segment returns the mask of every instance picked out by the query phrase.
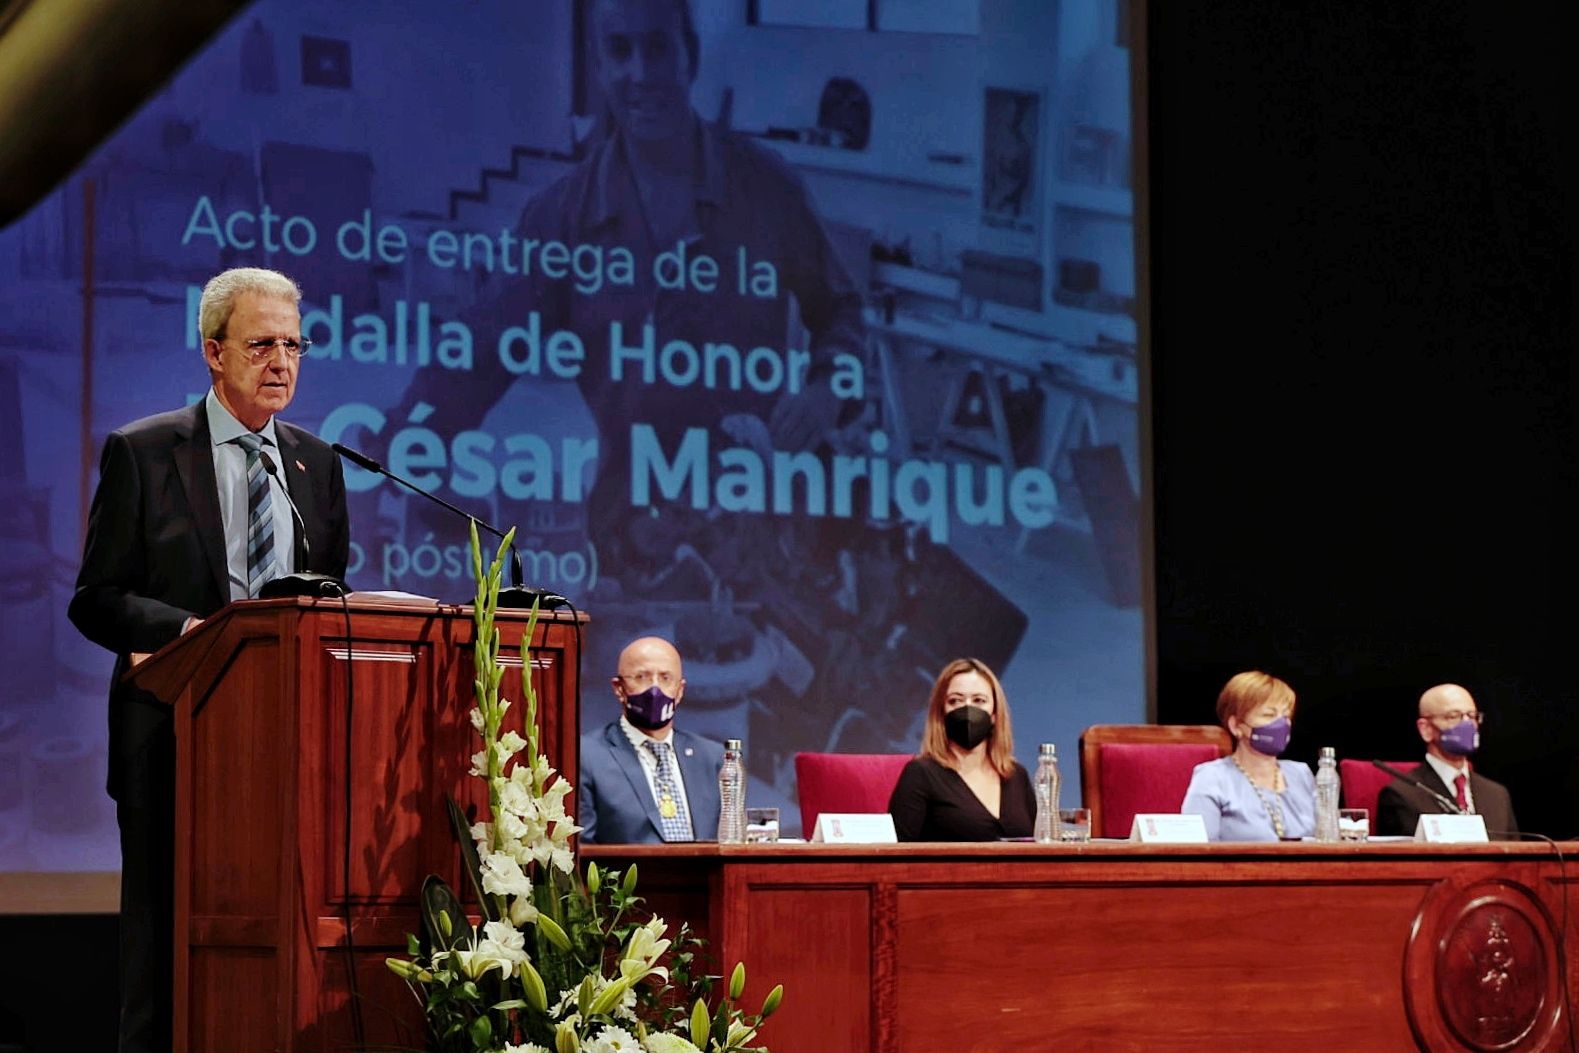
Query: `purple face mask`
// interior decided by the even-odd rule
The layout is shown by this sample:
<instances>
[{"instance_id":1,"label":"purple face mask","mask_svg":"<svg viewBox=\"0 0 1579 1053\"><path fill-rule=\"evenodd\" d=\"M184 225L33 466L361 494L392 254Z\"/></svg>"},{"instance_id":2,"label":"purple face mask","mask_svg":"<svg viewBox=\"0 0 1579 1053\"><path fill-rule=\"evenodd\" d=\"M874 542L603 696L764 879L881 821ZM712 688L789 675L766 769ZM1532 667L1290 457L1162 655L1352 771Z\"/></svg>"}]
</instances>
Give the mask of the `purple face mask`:
<instances>
[{"instance_id":1,"label":"purple face mask","mask_svg":"<svg viewBox=\"0 0 1579 1053\"><path fill-rule=\"evenodd\" d=\"M1266 756L1277 757L1287 748L1291 735L1291 723L1287 717L1279 716L1268 724L1251 728L1248 738L1249 745L1256 751Z\"/></svg>"},{"instance_id":2,"label":"purple face mask","mask_svg":"<svg viewBox=\"0 0 1579 1053\"><path fill-rule=\"evenodd\" d=\"M625 694L625 708L627 717L633 725L642 730L658 730L672 722L677 703L655 683L640 692Z\"/></svg>"},{"instance_id":3,"label":"purple face mask","mask_svg":"<svg viewBox=\"0 0 1579 1053\"><path fill-rule=\"evenodd\" d=\"M1443 751L1456 756L1470 756L1477 750L1480 738L1478 724L1472 719L1461 719L1458 723L1447 729L1438 729L1438 741Z\"/></svg>"}]
</instances>

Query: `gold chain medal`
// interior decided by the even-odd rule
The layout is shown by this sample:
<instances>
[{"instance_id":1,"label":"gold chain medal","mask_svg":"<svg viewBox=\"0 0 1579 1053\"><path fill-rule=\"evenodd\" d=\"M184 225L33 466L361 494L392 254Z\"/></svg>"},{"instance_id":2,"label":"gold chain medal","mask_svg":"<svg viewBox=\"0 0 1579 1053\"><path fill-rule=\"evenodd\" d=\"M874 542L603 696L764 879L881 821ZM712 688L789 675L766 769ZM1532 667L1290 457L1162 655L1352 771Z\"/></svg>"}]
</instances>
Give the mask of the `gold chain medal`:
<instances>
[{"instance_id":1,"label":"gold chain medal","mask_svg":"<svg viewBox=\"0 0 1579 1053\"><path fill-rule=\"evenodd\" d=\"M669 793L663 793L660 798L659 805L660 815L664 818L669 819L676 818L678 813L677 805L675 800Z\"/></svg>"}]
</instances>

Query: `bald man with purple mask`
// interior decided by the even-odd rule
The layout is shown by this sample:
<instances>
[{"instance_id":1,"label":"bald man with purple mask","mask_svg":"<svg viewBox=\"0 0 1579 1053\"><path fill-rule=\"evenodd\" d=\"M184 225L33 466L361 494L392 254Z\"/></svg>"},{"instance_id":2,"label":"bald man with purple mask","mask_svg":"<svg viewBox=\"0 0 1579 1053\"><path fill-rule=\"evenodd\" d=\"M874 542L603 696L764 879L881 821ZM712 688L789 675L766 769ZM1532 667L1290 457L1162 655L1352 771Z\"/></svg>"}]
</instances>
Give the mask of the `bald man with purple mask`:
<instances>
[{"instance_id":1,"label":"bald man with purple mask","mask_svg":"<svg viewBox=\"0 0 1579 1053\"><path fill-rule=\"evenodd\" d=\"M1395 779L1379 794L1376 830L1379 835L1413 835L1420 815L1458 812L1482 815L1489 836L1494 840L1517 839L1518 827L1507 788L1473 771L1470 759L1479 746L1482 716L1470 692L1457 684L1441 684L1427 690L1419 699L1417 729L1426 746L1425 762L1410 773L1411 779Z\"/></svg>"},{"instance_id":2,"label":"bald man with purple mask","mask_svg":"<svg viewBox=\"0 0 1579 1053\"><path fill-rule=\"evenodd\" d=\"M619 718L582 738L577 793L577 809L582 843L648 843L711 840L716 836L719 813L718 772L724 756L721 744L673 726L684 696L685 684L680 654L670 642L654 635L633 640L621 653L610 686L622 712Z\"/></svg>"}]
</instances>

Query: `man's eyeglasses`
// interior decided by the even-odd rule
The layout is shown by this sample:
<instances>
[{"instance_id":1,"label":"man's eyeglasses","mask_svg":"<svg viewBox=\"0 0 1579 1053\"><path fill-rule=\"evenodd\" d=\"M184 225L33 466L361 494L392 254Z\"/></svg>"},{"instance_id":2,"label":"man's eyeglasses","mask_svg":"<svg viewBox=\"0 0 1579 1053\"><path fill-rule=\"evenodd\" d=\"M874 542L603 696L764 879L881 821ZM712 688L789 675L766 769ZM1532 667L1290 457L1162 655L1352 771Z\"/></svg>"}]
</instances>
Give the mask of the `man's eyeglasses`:
<instances>
[{"instance_id":1,"label":"man's eyeglasses","mask_svg":"<svg viewBox=\"0 0 1579 1053\"><path fill-rule=\"evenodd\" d=\"M1484 719L1484 714L1479 712L1469 712L1455 711L1434 716L1430 718L1432 721L1448 727L1456 726L1464 720L1469 720L1478 726L1482 724Z\"/></svg>"},{"instance_id":2,"label":"man's eyeglasses","mask_svg":"<svg viewBox=\"0 0 1579 1053\"><path fill-rule=\"evenodd\" d=\"M282 348L288 359L297 360L311 348L313 342L307 339L297 340L286 338L256 338L239 342L254 363L262 362L272 358L276 347Z\"/></svg>"},{"instance_id":3,"label":"man's eyeglasses","mask_svg":"<svg viewBox=\"0 0 1579 1053\"><path fill-rule=\"evenodd\" d=\"M617 674L621 679L638 690L642 690L655 683L667 692L676 684L678 678L666 671L655 672L649 671L644 671L639 673L629 674Z\"/></svg>"}]
</instances>

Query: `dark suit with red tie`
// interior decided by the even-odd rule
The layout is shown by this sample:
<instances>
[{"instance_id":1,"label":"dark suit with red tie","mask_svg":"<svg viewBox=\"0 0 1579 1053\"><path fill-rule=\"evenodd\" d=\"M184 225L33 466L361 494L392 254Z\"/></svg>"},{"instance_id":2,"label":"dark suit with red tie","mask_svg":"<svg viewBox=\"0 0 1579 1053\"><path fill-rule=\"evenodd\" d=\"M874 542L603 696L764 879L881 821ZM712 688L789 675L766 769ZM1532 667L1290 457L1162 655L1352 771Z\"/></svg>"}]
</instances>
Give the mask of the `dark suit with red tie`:
<instances>
[{"instance_id":1,"label":"dark suit with red tie","mask_svg":"<svg viewBox=\"0 0 1579 1053\"><path fill-rule=\"evenodd\" d=\"M120 681L134 652L153 652L178 637L189 617L206 618L230 602L225 539L205 403L139 420L109 435L101 456L100 479L90 512L83 561L68 614L83 636L117 654L109 700L109 794L116 800L122 851L122 968L123 1050L168 1048L173 837L173 741L168 707ZM349 555L349 532L342 468L329 446L307 432L275 420L281 474L306 526L310 570L344 578ZM150 1036L128 1045L129 1031ZM295 551L303 552L299 526Z\"/></svg>"},{"instance_id":2,"label":"dark suit with red tie","mask_svg":"<svg viewBox=\"0 0 1579 1053\"><path fill-rule=\"evenodd\" d=\"M1378 835L1409 836L1414 834L1420 814L1450 814L1451 810L1420 786L1402 779L1395 779L1379 792L1375 829ZM1467 784L1475 813L1483 817L1488 834L1494 840L1515 840L1518 829L1509 793L1503 785L1471 771ZM1445 784L1430 763L1423 763L1410 773L1420 783L1449 801L1456 801L1459 796L1455 787Z\"/></svg>"}]
</instances>

